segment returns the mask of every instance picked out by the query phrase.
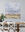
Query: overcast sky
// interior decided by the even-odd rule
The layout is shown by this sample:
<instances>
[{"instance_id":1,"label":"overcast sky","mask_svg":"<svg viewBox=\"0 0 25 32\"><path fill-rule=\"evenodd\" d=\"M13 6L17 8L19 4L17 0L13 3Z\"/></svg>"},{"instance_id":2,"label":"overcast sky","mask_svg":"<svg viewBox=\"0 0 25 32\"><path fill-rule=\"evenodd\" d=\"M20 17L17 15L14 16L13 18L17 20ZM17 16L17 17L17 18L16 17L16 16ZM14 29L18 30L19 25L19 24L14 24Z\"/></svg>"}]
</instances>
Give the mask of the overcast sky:
<instances>
[{"instance_id":1,"label":"overcast sky","mask_svg":"<svg viewBox=\"0 0 25 32\"><path fill-rule=\"evenodd\" d=\"M0 0L0 11L2 11L2 12L0 12L1 14L3 11L4 10L5 12L5 10L9 11L13 10L14 11L18 11L20 8L20 3L15 0Z\"/></svg>"},{"instance_id":2,"label":"overcast sky","mask_svg":"<svg viewBox=\"0 0 25 32\"><path fill-rule=\"evenodd\" d=\"M16 11L20 9L24 8L24 6L23 8L25 0L24 1L22 0L0 0L0 11L7 10L10 11L11 10ZM21 7L22 5L22 8ZM0 13L1 13L2 12L0 12Z\"/></svg>"}]
</instances>

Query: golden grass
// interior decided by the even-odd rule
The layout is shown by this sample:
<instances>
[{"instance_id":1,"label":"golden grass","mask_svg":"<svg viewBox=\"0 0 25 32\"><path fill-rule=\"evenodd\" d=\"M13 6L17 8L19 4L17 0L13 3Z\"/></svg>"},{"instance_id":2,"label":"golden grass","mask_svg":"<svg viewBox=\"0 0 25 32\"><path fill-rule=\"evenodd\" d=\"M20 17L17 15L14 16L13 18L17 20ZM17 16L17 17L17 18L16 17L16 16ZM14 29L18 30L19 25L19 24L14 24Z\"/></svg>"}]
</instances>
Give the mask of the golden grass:
<instances>
[{"instance_id":1,"label":"golden grass","mask_svg":"<svg viewBox=\"0 0 25 32\"><path fill-rule=\"evenodd\" d=\"M6 17L11 18L20 18L20 14L10 14L12 15L9 14L7 15L6 16Z\"/></svg>"}]
</instances>

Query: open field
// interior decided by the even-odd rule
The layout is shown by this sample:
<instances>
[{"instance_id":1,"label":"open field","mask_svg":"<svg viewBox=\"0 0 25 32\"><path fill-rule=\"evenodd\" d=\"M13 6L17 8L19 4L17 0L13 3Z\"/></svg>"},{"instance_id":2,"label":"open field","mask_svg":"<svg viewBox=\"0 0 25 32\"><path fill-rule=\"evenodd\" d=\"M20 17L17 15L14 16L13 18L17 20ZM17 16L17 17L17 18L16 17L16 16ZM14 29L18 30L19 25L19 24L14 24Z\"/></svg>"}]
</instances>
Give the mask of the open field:
<instances>
[{"instance_id":1,"label":"open field","mask_svg":"<svg viewBox=\"0 0 25 32\"><path fill-rule=\"evenodd\" d=\"M7 16L5 17L12 18L16 18L16 19L20 18L20 14L9 14L4 16Z\"/></svg>"}]
</instances>

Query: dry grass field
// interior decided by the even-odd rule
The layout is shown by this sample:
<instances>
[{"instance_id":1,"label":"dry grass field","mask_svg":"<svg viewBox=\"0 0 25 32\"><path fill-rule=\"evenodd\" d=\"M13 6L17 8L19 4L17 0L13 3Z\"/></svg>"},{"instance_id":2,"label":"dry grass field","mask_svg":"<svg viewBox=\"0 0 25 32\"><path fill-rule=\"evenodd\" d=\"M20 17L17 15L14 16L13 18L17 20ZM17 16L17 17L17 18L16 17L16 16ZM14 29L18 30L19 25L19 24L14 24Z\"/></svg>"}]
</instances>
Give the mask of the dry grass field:
<instances>
[{"instance_id":1,"label":"dry grass field","mask_svg":"<svg viewBox=\"0 0 25 32\"><path fill-rule=\"evenodd\" d=\"M14 18L19 19L20 18L20 14L6 14L5 16L8 18Z\"/></svg>"}]
</instances>

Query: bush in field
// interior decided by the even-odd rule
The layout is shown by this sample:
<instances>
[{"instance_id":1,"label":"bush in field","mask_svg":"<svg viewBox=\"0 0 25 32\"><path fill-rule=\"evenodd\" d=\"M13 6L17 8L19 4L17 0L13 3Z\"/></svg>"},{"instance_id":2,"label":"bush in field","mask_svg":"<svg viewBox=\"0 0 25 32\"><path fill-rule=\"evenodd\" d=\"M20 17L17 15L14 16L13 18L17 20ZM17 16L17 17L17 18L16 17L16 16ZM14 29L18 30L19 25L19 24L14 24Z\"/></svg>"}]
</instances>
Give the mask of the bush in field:
<instances>
[{"instance_id":1,"label":"bush in field","mask_svg":"<svg viewBox=\"0 0 25 32\"><path fill-rule=\"evenodd\" d=\"M4 18L6 18L2 13L1 18L1 20L2 18L4 22Z\"/></svg>"}]
</instances>

